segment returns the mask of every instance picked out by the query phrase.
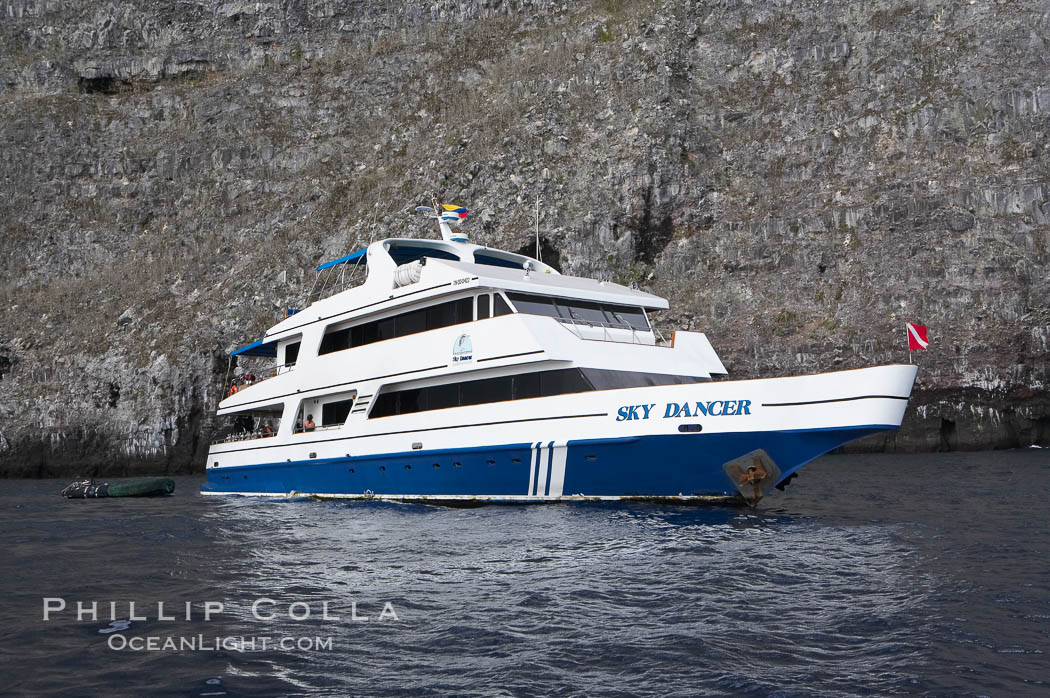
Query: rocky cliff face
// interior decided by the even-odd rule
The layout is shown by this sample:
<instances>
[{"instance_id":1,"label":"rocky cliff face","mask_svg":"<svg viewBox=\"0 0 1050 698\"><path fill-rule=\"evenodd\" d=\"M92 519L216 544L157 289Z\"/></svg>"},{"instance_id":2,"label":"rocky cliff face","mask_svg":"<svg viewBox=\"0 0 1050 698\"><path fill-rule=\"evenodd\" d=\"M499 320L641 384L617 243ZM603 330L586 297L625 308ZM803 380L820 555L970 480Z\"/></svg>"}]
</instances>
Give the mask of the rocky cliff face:
<instances>
[{"instance_id":1,"label":"rocky cliff face","mask_svg":"<svg viewBox=\"0 0 1050 698\"><path fill-rule=\"evenodd\" d=\"M1050 88L1046 81L1050 12L1044 2L880 0L862 5L824 1L654 2L455 1L369 3L320 0L257 2L82 2L0 0L0 270L0 472L15 475L201 469L230 347L256 338L288 308L301 304L315 264L383 236L433 234L407 213L430 193L471 207L473 240L531 253L537 198L546 260L556 254L563 271L637 283L672 300L659 325L707 331L735 376L767 376L906 360L901 309L931 327L932 349L918 357L919 383L903 430L865 447L899 449L1005 447L1050 441L1050 156Z\"/></svg>"}]
</instances>

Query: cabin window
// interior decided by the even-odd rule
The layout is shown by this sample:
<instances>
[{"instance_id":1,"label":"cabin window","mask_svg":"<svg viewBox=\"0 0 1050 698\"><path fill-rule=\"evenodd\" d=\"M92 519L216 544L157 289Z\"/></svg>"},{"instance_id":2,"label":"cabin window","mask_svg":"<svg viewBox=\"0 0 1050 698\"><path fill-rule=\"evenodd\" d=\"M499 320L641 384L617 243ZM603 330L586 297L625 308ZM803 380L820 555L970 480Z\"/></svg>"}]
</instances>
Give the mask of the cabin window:
<instances>
[{"instance_id":1,"label":"cabin window","mask_svg":"<svg viewBox=\"0 0 1050 698\"><path fill-rule=\"evenodd\" d=\"M350 344L350 327L338 330L326 330L325 334L322 340L318 353L323 355L329 353L349 348Z\"/></svg>"},{"instance_id":2,"label":"cabin window","mask_svg":"<svg viewBox=\"0 0 1050 698\"><path fill-rule=\"evenodd\" d=\"M490 318L490 296L487 294L482 294L477 297L477 319L480 320Z\"/></svg>"},{"instance_id":3,"label":"cabin window","mask_svg":"<svg viewBox=\"0 0 1050 698\"><path fill-rule=\"evenodd\" d=\"M426 324L429 329L435 329L455 324L455 318L454 314L447 303L433 306L426 308Z\"/></svg>"},{"instance_id":4,"label":"cabin window","mask_svg":"<svg viewBox=\"0 0 1050 698\"><path fill-rule=\"evenodd\" d=\"M351 390L301 400L296 413L293 429L293 433L320 431L331 429L336 429L344 424L352 410L357 394L356 390ZM314 426L308 426L312 422Z\"/></svg>"},{"instance_id":5,"label":"cabin window","mask_svg":"<svg viewBox=\"0 0 1050 698\"><path fill-rule=\"evenodd\" d=\"M587 381L579 369L570 369L557 371L540 372L540 395L545 396L587 391L595 389Z\"/></svg>"},{"instance_id":6,"label":"cabin window","mask_svg":"<svg viewBox=\"0 0 1050 698\"><path fill-rule=\"evenodd\" d=\"M569 368L511 376L503 376L443 385L384 392L376 399L369 417L373 418L426 411L451 407L476 405L541 396L547 396L593 390L577 368Z\"/></svg>"},{"instance_id":7,"label":"cabin window","mask_svg":"<svg viewBox=\"0 0 1050 698\"><path fill-rule=\"evenodd\" d=\"M383 417L398 414L398 399L399 393L395 391L382 393L372 401L372 407L370 417Z\"/></svg>"},{"instance_id":8,"label":"cabin window","mask_svg":"<svg viewBox=\"0 0 1050 698\"><path fill-rule=\"evenodd\" d=\"M493 309L493 317L497 317L510 314L514 312L500 293L496 293L492 295L494 300Z\"/></svg>"},{"instance_id":9,"label":"cabin window","mask_svg":"<svg viewBox=\"0 0 1050 698\"><path fill-rule=\"evenodd\" d=\"M460 385L460 402L461 406L484 404L512 399L512 382L510 376L504 376L465 382Z\"/></svg>"},{"instance_id":10,"label":"cabin window","mask_svg":"<svg viewBox=\"0 0 1050 698\"><path fill-rule=\"evenodd\" d=\"M319 355L365 345L380 341L473 321L475 301L473 297L465 297L393 316L339 329L326 329L319 351Z\"/></svg>"},{"instance_id":11,"label":"cabin window","mask_svg":"<svg viewBox=\"0 0 1050 698\"><path fill-rule=\"evenodd\" d=\"M588 368L583 368L583 373L590 384L594 386L596 390L607 390L636 387L686 384L711 381L709 377L649 373Z\"/></svg>"},{"instance_id":12,"label":"cabin window","mask_svg":"<svg viewBox=\"0 0 1050 698\"><path fill-rule=\"evenodd\" d=\"M448 324L459 324L469 322L473 319L473 299L468 297L455 301L448 305L452 305L455 319Z\"/></svg>"},{"instance_id":13,"label":"cabin window","mask_svg":"<svg viewBox=\"0 0 1050 698\"><path fill-rule=\"evenodd\" d=\"M431 330L463 323L473 320L473 299L468 297L454 301L440 304L426 308L426 330Z\"/></svg>"},{"instance_id":14,"label":"cabin window","mask_svg":"<svg viewBox=\"0 0 1050 698\"><path fill-rule=\"evenodd\" d=\"M322 407L322 414L321 425L325 426L340 425L344 424L352 408L354 401L353 398L325 403Z\"/></svg>"},{"instance_id":15,"label":"cabin window","mask_svg":"<svg viewBox=\"0 0 1050 698\"><path fill-rule=\"evenodd\" d=\"M413 413L451 407L476 405L546 396L622 388L704 382L711 378L596 369L569 368L535 372L401 390L384 391L375 399L369 418L374 418Z\"/></svg>"},{"instance_id":16,"label":"cabin window","mask_svg":"<svg viewBox=\"0 0 1050 698\"><path fill-rule=\"evenodd\" d=\"M399 407L400 411L408 413L422 411L426 409L426 404L423 389L418 388L400 391L399 397Z\"/></svg>"},{"instance_id":17,"label":"cabin window","mask_svg":"<svg viewBox=\"0 0 1050 698\"><path fill-rule=\"evenodd\" d=\"M426 309L419 309L411 312L396 316L395 331L396 336L403 336L424 331L427 329L427 313Z\"/></svg>"},{"instance_id":18,"label":"cabin window","mask_svg":"<svg viewBox=\"0 0 1050 698\"><path fill-rule=\"evenodd\" d=\"M518 399L526 399L540 396L540 373L535 372L512 376L513 386L513 394Z\"/></svg>"},{"instance_id":19,"label":"cabin window","mask_svg":"<svg viewBox=\"0 0 1050 698\"><path fill-rule=\"evenodd\" d=\"M426 410L434 410L460 406L460 384L448 384L450 385L433 386L426 389L427 399Z\"/></svg>"},{"instance_id":20,"label":"cabin window","mask_svg":"<svg viewBox=\"0 0 1050 698\"><path fill-rule=\"evenodd\" d=\"M394 338L397 336L396 331L396 317L388 317L375 322L377 334L377 341L381 341Z\"/></svg>"},{"instance_id":21,"label":"cabin window","mask_svg":"<svg viewBox=\"0 0 1050 698\"><path fill-rule=\"evenodd\" d=\"M358 325L351 328L351 346L355 347L371 343L378 341L378 324L374 322L370 322L362 325Z\"/></svg>"},{"instance_id":22,"label":"cabin window","mask_svg":"<svg viewBox=\"0 0 1050 698\"><path fill-rule=\"evenodd\" d=\"M287 365L293 365L296 363L299 351L301 345L301 341L297 341L286 346L284 364Z\"/></svg>"}]
</instances>

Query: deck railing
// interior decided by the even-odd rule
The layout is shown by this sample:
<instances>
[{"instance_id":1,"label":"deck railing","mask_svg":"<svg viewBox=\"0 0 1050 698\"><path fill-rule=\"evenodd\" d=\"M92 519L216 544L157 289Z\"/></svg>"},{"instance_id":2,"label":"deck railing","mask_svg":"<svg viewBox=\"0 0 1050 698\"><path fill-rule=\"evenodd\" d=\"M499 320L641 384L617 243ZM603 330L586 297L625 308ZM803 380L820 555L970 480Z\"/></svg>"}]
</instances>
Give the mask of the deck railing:
<instances>
[{"instance_id":1,"label":"deck railing","mask_svg":"<svg viewBox=\"0 0 1050 698\"><path fill-rule=\"evenodd\" d=\"M257 374L253 370L246 375L254 377L252 381L248 381L245 376L239 377L233 377L232 381L227 388L227 395L232 395L251 386L292 370L297 362L291 362L262 368ZM237 387L236 391L233 390L233 386Z\"/></svg>"},{"instance_id":2,"label":"deck railing","mask_svg":"<svg viewBox=\"0 0 1050 698\"><path fill-rule=\"evenodd\" d=\"M270 438L276 436L276 432L266 433L261 430L254 430L256 431L240 432L228 435L225 437L213 440L211 443L213 445L251 440L263 438Z\"/></svg>"},{"instance_id":3,"label":"deck railing","mask_svg":"<svg viewBox=\"0 0 1050 698\"><path fill-rule=\"evenodd\" d=\"M559 323L582 340L593 341L602 341L637 344L651 346L666 346L669 345L655 326L650 326L650 331L642 331L632 327L615 326L602 323L583 322L570 318L554 317ZM585 336L584 329L595 329L600 328L602 332L602 337ZM638 336L652 334L653 342L643 341L647 338ZM611 334L610 331L624 332L630 330L629 338L624 334Z\"/></svg>"},{"instance_id":4,"label":"deck railing","mask_svg":"<svg viewBox=\"0 0 1050 698\"><path fill-rule=\"evenodd\" d=\"M306 304L308 305L346 290L363 284L367 277L367 271L361 271L363 264L342 264L338 266L319 271L313 286L307 296Z\"/></svg>"},{"instance_id":5,"label":"deck railing","mask_svg":"<svg viewBox=\"0 0 1050 698\"><path fill-rule=\"evenodd\" d=\"M293 430L293 434L296 434L308 432L316 432L333 430L343 426L343 424L332 424L328 425L316 426L308 430L301 426L296 426Z\"/></svg>"}]
</instances>

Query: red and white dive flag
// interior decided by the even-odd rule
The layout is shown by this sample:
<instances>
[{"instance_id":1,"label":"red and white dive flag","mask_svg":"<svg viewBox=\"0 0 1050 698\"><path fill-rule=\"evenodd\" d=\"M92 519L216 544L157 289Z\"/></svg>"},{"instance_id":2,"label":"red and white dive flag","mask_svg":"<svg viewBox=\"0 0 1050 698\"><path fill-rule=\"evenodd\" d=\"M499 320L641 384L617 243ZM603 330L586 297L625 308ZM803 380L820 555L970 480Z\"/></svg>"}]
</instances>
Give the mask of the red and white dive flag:
<instances>
[{"instance_id":1,"label":"red and white dive flag","mask_svg":"<svg viewBox=\"0 0 1050 698\"><path fill-rule=\"evenodd\" d=\"M927 327L916 323L906 322L908 337L909 350L925 350L928 346L929 342L927 338Z\"/></svg>"}]
</instances>

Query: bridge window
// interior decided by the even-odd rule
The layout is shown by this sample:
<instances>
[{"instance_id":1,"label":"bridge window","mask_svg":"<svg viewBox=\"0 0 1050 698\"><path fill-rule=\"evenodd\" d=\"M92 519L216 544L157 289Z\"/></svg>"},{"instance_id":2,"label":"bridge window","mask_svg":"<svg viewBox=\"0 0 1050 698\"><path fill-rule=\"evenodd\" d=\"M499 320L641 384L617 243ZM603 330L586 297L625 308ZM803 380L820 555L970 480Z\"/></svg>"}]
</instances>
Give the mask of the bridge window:
<instances>
[{"instance_id":1,"label":"bridge window","mask_svg":"<svg viewBox=\"0 0 1050 698\"><path fill-rule=\"evenodd\" d=\"M555 317L567 322L626 329L649 332L650 327L643 308L572 299L557 298L519 293L507 293L518 312Z\"/></svg>"},{"instance_id":2,"label":"bridge window","mask_svg":"<svg viewBox=\"0 0 1050 698\"><path fill-rule=\"evenodd\" d=\"M599 325L608 324L609 321L599 304L580 301L573 301L571 305L559 304L564 306L568 311L570 316L574 321L585 324Z\"/></svg>"},{"instance_id":3,"label":"bridge window","mask_svg":"<svg viewBox=\"0 0 1050 698\"><path fill-rule=\"evenodd\" d=\"M547 297L516 293L509 293L508 295L518 312L522 313L558 317L558 313L552 298Z\"/></svg>"},{"instance_id":4,"label":"bridge window","mask_svg":"<svg viewBox=\"0 0 1050 698\"><path fill-rule=\"evenodd\" d=\"M610 326L624 328L629 328L641 331L649 331L650 327L645 313L643 309L639 307L624 306L603 304L602 308L609 320Z\"/></svg>"}]
</instances>

